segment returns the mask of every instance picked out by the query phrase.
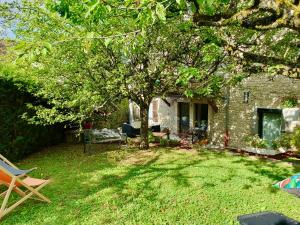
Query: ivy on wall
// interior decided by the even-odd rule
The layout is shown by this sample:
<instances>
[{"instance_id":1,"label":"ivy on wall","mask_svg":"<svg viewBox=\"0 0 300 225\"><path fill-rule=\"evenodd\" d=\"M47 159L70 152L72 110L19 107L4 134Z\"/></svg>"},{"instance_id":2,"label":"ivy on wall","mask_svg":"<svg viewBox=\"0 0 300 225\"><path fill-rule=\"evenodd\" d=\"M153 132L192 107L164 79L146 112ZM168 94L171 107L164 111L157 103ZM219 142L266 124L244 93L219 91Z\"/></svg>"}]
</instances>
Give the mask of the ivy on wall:
<instances>
[{"instance_id":1,"label":"ivy on wall","mask_svg":"<svg viewBox=\"0 0 300 225\"><path fill-rule=\"evenodd\" d=\"M298 103L298 101L296 97L287 97L286 99L285 97L282 101L282 107L285 108L290 108L297 107Z\"/></svg>"}]
</instances>

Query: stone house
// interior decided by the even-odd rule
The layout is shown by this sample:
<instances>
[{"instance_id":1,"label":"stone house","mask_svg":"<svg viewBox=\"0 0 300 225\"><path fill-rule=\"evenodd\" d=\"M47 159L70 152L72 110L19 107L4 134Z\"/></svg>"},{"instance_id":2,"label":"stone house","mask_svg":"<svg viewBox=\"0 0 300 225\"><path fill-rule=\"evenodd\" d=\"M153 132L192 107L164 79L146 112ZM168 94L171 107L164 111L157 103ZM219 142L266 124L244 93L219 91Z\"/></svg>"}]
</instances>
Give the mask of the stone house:
<instances>
[{"instance_id":1,"label":"stone house","mask_svg":"<svg viewBox=\"0 0 300 225\"><path fill-rule=\"evenodd\" d=\"M300 126L300 80L290 78L282 76L271 77L255 75L245 79L241 83L234 87L225 88L223 92L223 97L214 99L200 98L189 99L180 95L171 95L164 99L158 97L153 100L150 106L149 121L149 125L160 125L161 129L167 128L174 135L184 132L189 129L196 127L203 123L207 125L208 140L211 145L222 147L242 148L246 147L245 138L250 135L258 134L262 138L270 141L277 138L282 132L288 132L298 124ZM129 112L131 125L136 128L140 127L139 114L139 108L135 103L130 102ZM286 109L286 100L294 104L292 109Z\"/></svg>"}]
</instances>

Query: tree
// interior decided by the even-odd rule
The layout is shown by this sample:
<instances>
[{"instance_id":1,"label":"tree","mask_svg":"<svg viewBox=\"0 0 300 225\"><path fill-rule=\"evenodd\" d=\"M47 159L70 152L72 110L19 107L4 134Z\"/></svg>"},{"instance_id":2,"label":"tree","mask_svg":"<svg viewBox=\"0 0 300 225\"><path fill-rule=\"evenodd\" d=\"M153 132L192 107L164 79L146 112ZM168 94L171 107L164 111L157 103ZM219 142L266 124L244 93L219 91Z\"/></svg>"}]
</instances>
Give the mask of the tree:
<instances>
[{"instance_id":1,"label":"tree","mask_svg":"<svg viewBox=\"0 0 300 225\"><path fill-rule=\"evenodd\" d=\"M193 21L199 27L206 27L215 31L217 36L221 38L224 50L228 50L235 60L239 61L241 66L241 70L256 72L261 71L268 74L281 74L298 79L300 78L299 49L300 25L300 6L299 1L285 0L274 1L272 0L236 1L235 0L225 1L220 0L208 3L203 5L203 2L197 1L190 1L194 6Z\"/></svg>"},{"instance_id":2,"label":"tree","mask_svg":"<svg viewBox=\"0 0 300 225\"><path fill-rule=\"evenodd\" d=\"M118 76L112 77L114 87L119 87L121 92L121 96L125 97L134 101L140 107L141 125L141 148L149 148L148 137L148 125L149 107L151 102L154 97L165 97L171 92L179 91L175 89L182 88L184 91L184 76L193 68L195 77L198 81L203 80L207 81L205 86L200 90L205 91L213 85L220 84L220 79L208 79L201 77L199 71L195 66L200 65L201 59L201 55L197 54L200 48L203 44L197 33L193 32L190 23L178 20L174 20L164 24L157 24L145 30L142 36L137 36L127 40L122 44L125 44L125 52L119 52L115 54L116 49L112 47L112 55L121 55L122 63L115 60L119 57L112 57L114 64L110 66L116 67ZM177 26L173 23L181 23L181 26ZM206 93L208 95L213 93Z\"/></svg>"},{"instance_id":3,"label":"tree","mask_svg":"<svg viewBox=\"0 0 300 225\"><path fill-rule=\"evenodd\" d=\"M169 24L159 24L144 31L143 36L138 36L125 41L126 48L125 52L121 53L124 60L123 65L119 66L116 65L119 77L114 79L116 83L114 86L119 86L121 91L122 96L132 100L140 107L141 127L141 148L147 149L149 147L148 138L148 125L149 107L153 98L159 96L163 96L175 88L178 77L178 66L182 63L178 60L183 58L186 53L189 40L188 35L185 35L183 31L176 29L176 26ZM177 36L176 41L172 36Z\"/></svg>"},{"instance_id":4,"label":"tree","mask_svg":"<svg viewBox=\"0 0 300 225\"><path fill-rule=\"evenodd\" d=\"M97 2L82 10L83 5L76 2L72 4L51 4L46 6L49 8L41 8L39 4L23 1L23 5L16 5L17 9L23 12L15 16L19 19L18 25L17 36L21 36L17 47L20 51L17 63L24 73L19 73L17 79L22 77L35 83L36 88L31 90L34 94L47 100L48 105L31 105L36 111L36 116L30 120L45 123L82 120L91 115L96 111L104 115L114 103L123 98L134 100L140 106L142 124L141 129L141 148L148 148L148 122L149 106L153 97L162 96L175 89L179 85L187 85L190 79L206 80L206 84L201 90L209 90L207 94L212 94L212 86L217 87L220 82L220 78L214 79L200 75L196 67L201 61L201 56L197 51L203 44L197 33L193 32L191 22L183 20L181 16L176 13L167 20L165 8L162 4L157 4L155 8L155 15L151 15L150 25L147 12L134 9L125 15L121 32L117 21L109 19L118 13L124 13L124 8L115 6L111 9L96 8ZM116 26L116 32L108 31L104 25L99 29L98 15L103 9L109 14L102 18L109 27ZM70 10L71 6L76 8L75 12ZM30 74L25 74L23 70L30 71ZM188 75L191 70L193 77Z\"/></svg>"},{"instance_id":5,"label":"tree","mask_svg":"<svg viewBox=\"0 0 300 225\"><path fill-rule=\"evenodd\" d=\"M278 1L252 0L237 1L233 0L201 1L197 0L145 1L132 0L122 1L115 0L79 2L74 0L50 1L25 1L0 5L7 24L17 20L16 30L17 46L12 54L18 53L17 67L23 79L31 81L36 86L30 91L48 100L48 105L31 106L36 109L38 119L42 119L44 123L52 123L62 121L82 120L96 112L104 116L110 111L116 101L125 97L133 99L141 108L142 128L142 147L148 148L147 133L148 127L147 120L148 110L151 99L156 96L163 96L175 88L179 88L188 96L199 95L212 96L217 93L224 82L224 76L228 77L227 82L234 83L253 73L264 72L271 74L281 73L299 80L299 1L283 0Z\"/></svg>"},{"instance_id":6,"label":"tree","mask_svg":"<svg viewBox=\"0 0 300 225\"><path fill-rule=\"evenodd\" d=\"M47 5L51 9L63 16L69 18L74 22L78 24L84 24L90 31L101 22L101 28L97 28L97 33L107 33L111 34L118 30L118 34L130 31L139 32L145 28L151 26L156 23L158 19L164 21L173 17L180 15L192 20L194 24L194 29L201 29L205 27L212 30L215 36L223 41L221 45L230 54L242 62L246 71L249 67L253 70L253 64L257 63L268 72L271 70L295 78L299 78L299 43L300 13L300 6L298 0L245 0L241 1L233 0L208 0L206 1L190 0L153 1L147 0L142 1L132 0L121 2L113 0L107 1L93 1L86 3L79 3L75 1L67 1L63 0L58 2L49 1ZM3 13L9 19L13 18L5 7ZM30 9L30 7L22 7L25 8ZM118 29L109 29L112 27ZM81 39L85 35L81 35Z\"/></svg>"}]
</instances>

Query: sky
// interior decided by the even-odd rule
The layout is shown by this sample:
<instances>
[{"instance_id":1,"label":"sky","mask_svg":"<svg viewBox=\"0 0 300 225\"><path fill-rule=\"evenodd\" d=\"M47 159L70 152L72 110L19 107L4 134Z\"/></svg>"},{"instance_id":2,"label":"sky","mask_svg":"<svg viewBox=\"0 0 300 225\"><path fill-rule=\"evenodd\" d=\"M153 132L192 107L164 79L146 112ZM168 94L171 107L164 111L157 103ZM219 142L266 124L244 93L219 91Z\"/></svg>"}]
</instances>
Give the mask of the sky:
<instances>
[{"instance_id":1,"label":"sky","mask_svg":"<svg viewBox=\"0 0 300 225\"><path fill-rule=\"evenodd\" d=\"M16 0L0 0L0 3L10 2L14 2Z\"/></svg>"},{"instance_id":2,"label":"sky","mask_svg":"<svg viewBox=\"0 0 300 225\"><path fill-rule=\"evenodd\" d=\"M5 38L14 39L15 38L15 34L9 29L5 29L3 33L0 34L0 40L1 38Z\"/></svg>"},{"instance_id":3,"label":"sky","mask_svg":"<svg viewBox=\"0 0 300 225\"><path fill-rule=\"evenodd\" d=\"M7 28L4 27L0 27L0 40L2 38L6 38L13 39L15 38L15 34L14 33L11 29ZM1 26L1 18L0 20L0 26Z\"/></svg>"},{"instance_id":4,"label":"sky","mask_svg":"<svg viewBox=\"0 0 300 225\"><path fill-rule=\"evenodd\" d=\"M13 38L11 39L15 38L15 35L11 29L7 28L6 28L2 26L3 27L0 27L0 40L2 38ZM17 0L0 0L0 4L3 3L12 2ZM1 19L0 17L0 26L3 25L1 23Z\"/></svg>"}]
</instances>

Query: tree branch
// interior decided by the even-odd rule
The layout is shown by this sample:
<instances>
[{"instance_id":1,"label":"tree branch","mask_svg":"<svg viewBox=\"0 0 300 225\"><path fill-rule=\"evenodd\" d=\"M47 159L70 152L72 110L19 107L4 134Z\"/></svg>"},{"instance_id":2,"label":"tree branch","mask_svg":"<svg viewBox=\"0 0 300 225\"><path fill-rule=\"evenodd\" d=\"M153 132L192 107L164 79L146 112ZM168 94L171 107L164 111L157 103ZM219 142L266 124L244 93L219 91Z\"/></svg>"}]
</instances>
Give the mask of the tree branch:
<instances>
[{"instance_id":1,"label":"tree branch","mask_svg":"<svg viewBox=\"0 0 300 225\"><path fill-rule=\"evenodd\" d=\"M242 27L256 29L271 29L279 27L286 27L293 30L299 32L300 28L300 11L299 0L295 1L292 3L288 0L274 1L268 0L270 4L266 6L266 2L263 0L255 0L251 6L244 10L238 11L237 4L237 0L231 0L229 9L225 12L218 12L213 15L207 15L199 12L199 3L195 0L194 3L198 11L193 15L193 21L199 26L214 26L216 27L225 26L239 22Z\"/></svg>"}]
</instances>

